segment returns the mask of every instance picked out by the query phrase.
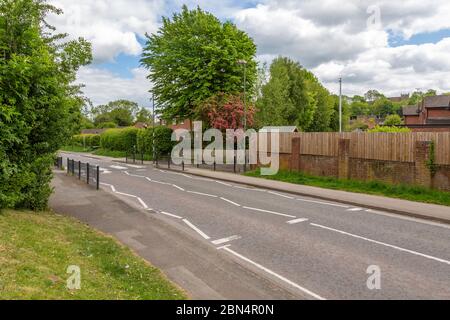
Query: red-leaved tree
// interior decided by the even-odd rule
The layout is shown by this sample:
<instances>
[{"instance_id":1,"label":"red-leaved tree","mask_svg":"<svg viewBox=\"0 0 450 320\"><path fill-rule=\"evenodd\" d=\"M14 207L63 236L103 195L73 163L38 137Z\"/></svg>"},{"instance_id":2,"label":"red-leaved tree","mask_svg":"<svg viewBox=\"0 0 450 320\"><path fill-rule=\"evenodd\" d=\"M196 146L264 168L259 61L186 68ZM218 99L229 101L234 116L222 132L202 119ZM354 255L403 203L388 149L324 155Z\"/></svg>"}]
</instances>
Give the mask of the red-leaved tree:
<instances>
[{"instance_id":1,"label":"red-leaved tree","mask_svg":"<svg viewBox=\"0 0 450 320\"><path fill-rule=\"evenodd\" d=\"M220 93L205 101L201 106L201 115L207 120L211 127L219 130L234 129L242 129L244 126L244 118L246 113L246 118L247 128L252 127L254 123L255 108L253 104L247 102L247 107L245 108L243 99L238 95L232 95Z\"/></svg>"}]
</instances>

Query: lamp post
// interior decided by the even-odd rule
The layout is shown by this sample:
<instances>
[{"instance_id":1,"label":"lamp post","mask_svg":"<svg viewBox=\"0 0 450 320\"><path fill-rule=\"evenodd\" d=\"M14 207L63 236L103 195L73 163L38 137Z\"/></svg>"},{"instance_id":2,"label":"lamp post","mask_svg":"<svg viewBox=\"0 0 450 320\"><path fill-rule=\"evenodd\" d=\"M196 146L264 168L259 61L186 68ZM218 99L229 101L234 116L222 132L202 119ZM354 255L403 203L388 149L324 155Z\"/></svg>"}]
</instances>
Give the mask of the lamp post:
<instances>
[{"instance_id":1,"label":"lamp post","mask_svg":"<svg viewBox=\"0 0 450 320\"><path fill-rule=\"evenodd\" d=\"M152 142L153 159L153 163L155 163L156 150L155 141L155 120L156 122L155 115L155 103L154 94L152 91L152 111L153 125Z\"/></svg>"},{"instance_id":2,"label":"lamp post","mask_svg":"<svg viewBox=\"0 0 450 320\"><path fill-rule=\"evenodd\" d=\"M343 130L342 121L342 78L339 78L339 131L341 134Z\"/></svg>"},{"instance_id":3,"label":"lamp post","mask_svg":"<svg viewBox=\"0 0 450 320\"><path fill-rule=\"evenodd\" d=\"M240 65L244 66L244 121L243 125L244 127L244 131L246 131L247 125L247 114L246 95L246 71L247 61L245 60L239 60L238 59L237 64Z\"/></svg>"}]
</instances>

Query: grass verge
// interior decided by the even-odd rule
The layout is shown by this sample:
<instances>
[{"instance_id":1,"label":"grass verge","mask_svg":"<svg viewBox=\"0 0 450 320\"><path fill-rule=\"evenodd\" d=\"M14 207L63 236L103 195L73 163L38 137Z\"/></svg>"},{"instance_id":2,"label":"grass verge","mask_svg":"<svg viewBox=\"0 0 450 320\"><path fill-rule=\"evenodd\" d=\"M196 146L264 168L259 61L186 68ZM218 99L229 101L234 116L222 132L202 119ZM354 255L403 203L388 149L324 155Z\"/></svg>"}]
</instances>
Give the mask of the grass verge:
<instances>
[{"instance_id":1,"label":"grass verge","mask_svg":"<svg viewBox=\"0 0 450 320\"><path fill-rule=\"evenodd\" d=\"M73 219L46 212L40 213L16 211L2 211L0 215L0 299L95 299L165 300L186 298L185 294L165 278L158 269L154 268L110 237L104 236ZM70 265L79 266L81 271L81 290L70 290L66 288L66 281L72 275L65 272Z\"/></svg>"},{"instance_id":2,"label":"grass verge","mask_svg":"<svg viewBox=\"0 0 450 320\"><path fill-rule=\"evenodd\" d=\"M308 175L300 172L281 171L277 174L273 176L261 176L259 170L244 174L248 176L280 181L291 183L345 191L383 196L420 202L436 204L450 206L450 192L434 190L417 186L403 185L393 185L377 181L368 182L351 180L342 180L331 177L321 177Z\"/></svg>"},{"instance_id":3,"label":"grass verge","mask_svg":"<svg viewBox=\"0 0 450 320\"><path fill-rule=\"evenodd\" d=\"M125 158L127 154L125 151L116 151L105 149L101 149L101 148L91 152L95 155L104 156L115 158Z\"/></svg>"},{"instance_id":4,"label":"grass verge","mask_svg":"<svg viewBox=\"0 0 450 320\"><path fill-rule=\"evenodd\" d=\"M90 152L93 150L89 148L85 148L81 146L64 146L60 148L61 151L72 152Z\"/></svg>"}]
</instances>

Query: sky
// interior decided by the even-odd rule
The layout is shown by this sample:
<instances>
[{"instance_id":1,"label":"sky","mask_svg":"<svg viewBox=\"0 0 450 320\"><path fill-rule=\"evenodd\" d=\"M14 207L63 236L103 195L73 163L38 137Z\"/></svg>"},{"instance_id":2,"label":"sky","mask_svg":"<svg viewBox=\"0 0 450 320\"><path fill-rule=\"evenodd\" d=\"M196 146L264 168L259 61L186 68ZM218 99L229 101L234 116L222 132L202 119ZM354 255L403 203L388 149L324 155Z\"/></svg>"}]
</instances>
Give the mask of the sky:
<instances>
[{"instance_id":1,"label":"sky","mask_svg":"<svg viewBox=\"0 0 450 320\"><path fill-rule=\"evenodd\" d=\"M72 38L83 37L93 44L94 60L92 64L81 69L78 74L78 82L85 84L84 93L96 105L119 99L133 100L146 107L151 106L149 90L152 84L146 79L148 72L139 62L145 41L145 34L156 33L161 24L161 16L170 17L185 4L190 8L200 7L216 16L223 21L231 21L253 38L258 48L257 60L262 63L271 61L281 55L294 59L313 72L331 92L338 93L338 78L343 77L343 93L347 95L363 94L373 88L390 96L432 88L440 92L450 92L450 0L425 1L421 0L380 0L376 1L364 0L224 0L220 1L206 0L195 1L189 0L51 0L50 2L63 10L65 14L49 17L48 21L61 32L67 32Z\"/></svg>"}]
</instances>

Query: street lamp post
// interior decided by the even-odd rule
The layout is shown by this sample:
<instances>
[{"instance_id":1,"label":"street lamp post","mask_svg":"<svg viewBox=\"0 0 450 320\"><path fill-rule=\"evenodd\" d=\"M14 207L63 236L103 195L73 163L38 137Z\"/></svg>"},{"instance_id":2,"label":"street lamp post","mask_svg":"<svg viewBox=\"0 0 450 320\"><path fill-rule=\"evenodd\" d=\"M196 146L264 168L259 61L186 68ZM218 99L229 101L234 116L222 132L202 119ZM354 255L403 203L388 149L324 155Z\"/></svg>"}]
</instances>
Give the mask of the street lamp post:
<instances>
[{"instance_id":1,"label":"street lamp post","mask_svg":"<svg viewBox=\"0 0 450 320\"><path fill-rule=\"evenodd\" d=\"M155 105L154 94L152 91L152 110L153 126L152 143L153 159L153 163L155 163L156 150L155 141L155 123L156 119L155 118Z\"/></svg>"},{"instance_id":2,"label":"street lamp post","mask_svg":"<svg viewBox=\"0 0 450 320\"><path fill-rule=\"evenodd\" d=\"M343 121L342 116L342 78L339 78L339 131L341 134L343 130L342 119Z\"/></svg>"},{"instance_id":3,"label":"street lamp post","mask_svg":"<svg viewBox=\"0 0 450 320\"><path fill-rule=\"evenodd\" d=\"M237 63L244 66L244 121L243 125L244 127L244 131L246 131L247 127L247 114L246 95L246 71L247 61L245 60L238 60Z\"/></svg>"}]
</instances>

